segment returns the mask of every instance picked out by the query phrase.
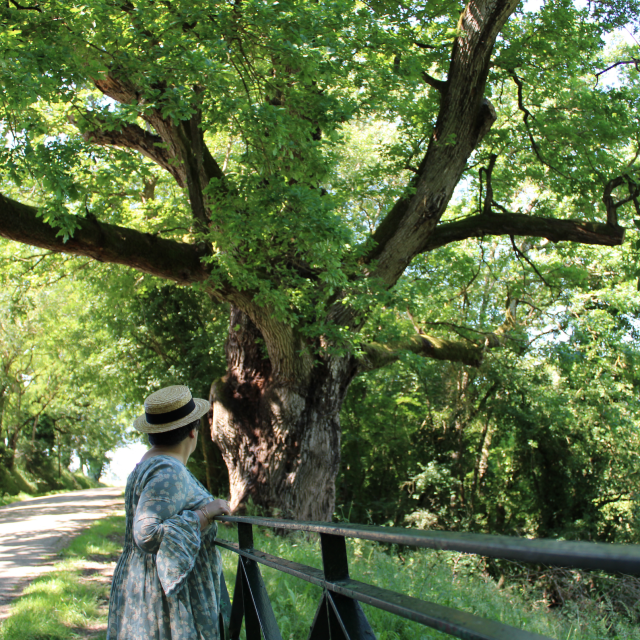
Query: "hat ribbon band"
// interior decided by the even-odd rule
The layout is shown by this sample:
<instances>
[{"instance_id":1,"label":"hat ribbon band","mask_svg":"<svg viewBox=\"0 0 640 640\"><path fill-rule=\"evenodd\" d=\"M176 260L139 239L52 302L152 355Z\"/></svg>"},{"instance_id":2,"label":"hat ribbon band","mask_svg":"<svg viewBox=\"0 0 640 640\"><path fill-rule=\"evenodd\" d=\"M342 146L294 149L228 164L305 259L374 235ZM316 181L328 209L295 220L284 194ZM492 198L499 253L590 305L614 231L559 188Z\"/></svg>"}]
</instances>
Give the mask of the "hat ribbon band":
<instances>
[{"instance_id":1,"label":"hat ribbon band","mask_svg":"<svg viewBox=\"0 0 640 640\"><path fill-rule=\"evenodd\" d=\"M150 424L158 425L161 424L165 424L176 421L189 415L196 407L193 397L188 403L183 406L169 412L152 414L147 412L145 412L146 421Z\"/></svg>"}]
</instances>

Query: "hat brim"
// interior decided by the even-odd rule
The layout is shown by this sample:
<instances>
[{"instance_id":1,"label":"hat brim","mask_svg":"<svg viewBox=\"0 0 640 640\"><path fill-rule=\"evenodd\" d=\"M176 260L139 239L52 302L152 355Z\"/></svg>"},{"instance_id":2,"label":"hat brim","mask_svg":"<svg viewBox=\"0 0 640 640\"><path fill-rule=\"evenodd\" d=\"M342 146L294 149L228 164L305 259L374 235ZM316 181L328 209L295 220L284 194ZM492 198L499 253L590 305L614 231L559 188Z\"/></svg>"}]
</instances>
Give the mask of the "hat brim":
<instances>
[{"instance_id":1,"label":"hat brim","mask_svg":"<svg viewBox=\"0 0 640 640\"><path fill-rule=\"evenodd\" d=\"M211 404L206 400L198 398L192 398L196 406L191 413L184 417L172 422L160 424L150 424L146 419L146 415L144 414L136 418L133 423L133 427L140 432L145 433L163 433L186 425L205 415L209 411Z\"/></svg>"}]
</instances>

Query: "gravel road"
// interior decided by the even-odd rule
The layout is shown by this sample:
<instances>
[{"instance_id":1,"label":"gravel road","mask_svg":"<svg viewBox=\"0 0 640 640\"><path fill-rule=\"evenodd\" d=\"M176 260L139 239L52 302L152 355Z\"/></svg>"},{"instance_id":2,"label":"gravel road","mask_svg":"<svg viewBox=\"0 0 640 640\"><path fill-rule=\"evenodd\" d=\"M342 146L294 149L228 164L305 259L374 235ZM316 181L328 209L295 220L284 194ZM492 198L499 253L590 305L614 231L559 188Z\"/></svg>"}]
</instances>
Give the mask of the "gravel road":
<instances>
[{"instance_id":1,"label":"gravel road","mask_svg":"<svg viewBox=\"0 0 640 640\"><path fill-rule=\"evenodd\" d=\"M30 579L46 571L53 564L52 555L62 549L69 540L95 521L109 514L123 509L123 487L106 487L26 500L0 508L0 615L8 603Z\"/></svg>"}]
</instances>

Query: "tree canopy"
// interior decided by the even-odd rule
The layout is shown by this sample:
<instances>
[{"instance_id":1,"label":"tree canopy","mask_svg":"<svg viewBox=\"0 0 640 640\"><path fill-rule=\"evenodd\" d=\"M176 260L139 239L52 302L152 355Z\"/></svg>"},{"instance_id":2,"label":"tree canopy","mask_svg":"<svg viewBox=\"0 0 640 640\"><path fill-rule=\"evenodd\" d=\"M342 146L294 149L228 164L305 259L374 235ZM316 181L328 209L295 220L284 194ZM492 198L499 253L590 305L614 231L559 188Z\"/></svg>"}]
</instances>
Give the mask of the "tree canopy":
<instances>
[{"instance_id":1,"label":"tree canopy","mask_svg":"<svg viewBox=\"0 0 640 640\"><path fill-rule=\"evenodd\" d=\"M637 15L631 3L599 3L581 10L566 2L547 2L536 12L521 12L515 2L463 6L448 2L423 5L268 3L97 2L86 4L47 2L26 6L10 2L2 10L3 162L9 195L28 194L38 213L4 200L3 234L126 263L183 282L205 281L220 298L248 297L289 323L318 320L315 308L342 289L355 289L364 275L391 286L414 257L465 237L527 235L609 244L620 242L616 213L621 201L635 199L638 88L632 50L621 43L606 46L605 36ZM466 218L437 225L462 174L468 175L469 207ZM358 122L389 129L368 148L358 148ZM448 175L426 173L432 164L443 168L455 154L461 163ZM620 63L613 83L606 68ZM38 222L49 222L63 232L57 235ZM434 210L425 189L437 194ZM575 222L536 219L574 217Z\"/></svg>"},{"instance_id":2,"label":"tree canopy","mask_svg":"<svg viewBox=\"0 0 640 640\"><path fill-rule=\"evenodd\" d=\"M557 250L554 242L615 246L624 242L623 222L640 213L638 47L618 35L637 29L638 0L592 2L585 6L562 0L549 0L531 10L514 0L439 1L427 3L251 1L217 2L94 0L89 3L10 0L0 8L0 124L3 134L0 236L46 249L120 264L197 289L217 303L231 304L226 376L213 389L213 434L229 466L234 506L251 494L259 502L302 517L330 517L333 490L303 499L309 486L331 487L339 464L339 408L353 376L391 364L408 354L478 366L490 347L523 344L535 321L562 302L562 288L573 286L592 255L573 245ZM327 469L326 477L313 479L310 469ZM491 264L506 264L498 278Z\"/></svg>"}]
</instances>

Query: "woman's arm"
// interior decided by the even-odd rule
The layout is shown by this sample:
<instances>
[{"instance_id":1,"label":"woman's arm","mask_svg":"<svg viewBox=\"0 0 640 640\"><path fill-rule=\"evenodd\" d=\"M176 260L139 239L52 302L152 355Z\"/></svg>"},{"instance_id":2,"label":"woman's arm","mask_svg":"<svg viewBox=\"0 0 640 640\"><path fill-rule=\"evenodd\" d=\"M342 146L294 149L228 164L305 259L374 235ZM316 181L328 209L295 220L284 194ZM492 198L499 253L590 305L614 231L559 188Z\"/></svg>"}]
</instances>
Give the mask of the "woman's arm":
<instances>
[{"instance_id":1,"label":"woman's arm","mask_svg":"<svg viewBox=\"0 0 640 640\"><path fill-rule=\"evenodd\" d=\"M166 596L170 596L181 586L191 573L202 544L203 517L200 513L200 509L193 509L193 479L182 464L165 459L158 462L148 475L138 501L133 523L133 536L137 547L146 553L156 555L155 561L158 577ZM228 512L228 507L224 501L214 501L203 506L211 518L221 513Z\"/></svg>"},{"instance_id":2,"label":"woman's arm","mask_svg":"<svg viewBox=\"0 0 640 640\"><path fill-rule=\"evenodd\" d=\"M136 509L133 522L133 535L136 545L143 551L147 553L157 553L164 537L166 528L174 521L182 520L187 528L192 527L197 533L199 547L199 519L197 514L183 511L187 503L188 491L188 477L183 469L177 464L166 460L158 463L146 479L145 486L141 493Z\"/></svg>"}]
</instances>

